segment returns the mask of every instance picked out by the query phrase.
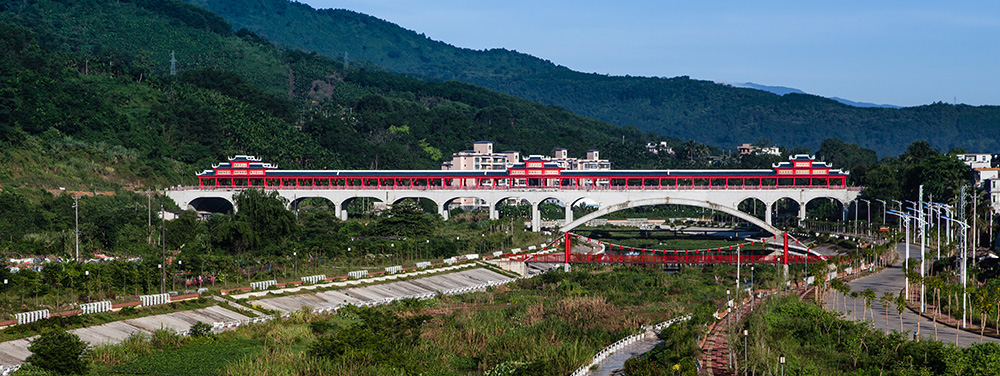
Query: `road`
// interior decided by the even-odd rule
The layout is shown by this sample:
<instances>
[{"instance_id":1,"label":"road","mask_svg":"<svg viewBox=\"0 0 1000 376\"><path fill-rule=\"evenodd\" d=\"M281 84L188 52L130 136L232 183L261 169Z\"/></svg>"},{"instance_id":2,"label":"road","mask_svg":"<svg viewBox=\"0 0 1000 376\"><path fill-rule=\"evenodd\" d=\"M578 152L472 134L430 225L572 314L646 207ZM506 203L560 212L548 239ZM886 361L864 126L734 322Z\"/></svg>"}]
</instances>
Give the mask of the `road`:
<instances>
[{"instance_id":1,"label":"road","mask_svg":"<svg viewBox=\"0 0 1000 376\"><path fill-rule=\"evenodd\" d=\"M896 295L904 288L904 278L902 264L905 253L905 244L898 244L896 248L900 262L878 273L857 279L849 283L852 291L861 291L869 287L876 292L876 296L880 297L885 291ZM934 326L933 321L918 315L909 310L905 310L902 315L903 325L903 330L911 333L917 333L919 328L920 337L934 339ZM848 297L846 310L843 306L843 296L836 292L829 292L826 305L827 310L836 310L844 312L847 319L861 320L861 307L864 307L864 300L859 298L857 304L858 312L846 313L854 308L852 300ZM871 304L875 314L874 327L882 330L886 328L885 309L877 300ZM939 324L937 326L938 340L949 343L956 343L956 329ZM964 331L958 331L957 345L965 347L980 342L979 335ZM889 329L899 331L900 325L900 319L894 304L890 304L888 321ZM921 256L918 245L910 245L910 256L919 262ZM998 342L996 338L984 337L983 342ZM872 321L870 312L865 319ZM931 298L929 291L926 297Z\"/></svg>"}]
</instances>

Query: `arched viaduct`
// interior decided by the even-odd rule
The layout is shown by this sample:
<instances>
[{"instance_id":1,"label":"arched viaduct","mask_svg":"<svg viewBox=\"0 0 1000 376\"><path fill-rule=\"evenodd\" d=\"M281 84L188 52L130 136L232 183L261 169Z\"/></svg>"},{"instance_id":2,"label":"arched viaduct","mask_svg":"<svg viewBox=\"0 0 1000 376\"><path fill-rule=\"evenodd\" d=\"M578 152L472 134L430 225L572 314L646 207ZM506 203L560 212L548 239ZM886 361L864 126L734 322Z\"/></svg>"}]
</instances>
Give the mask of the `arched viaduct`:
<instances>
[{"instance_id":1,"label":"arched viaduct","mask_svg":"<svg viewBox=\"0 0 1000 376\"><path fill-rule=\"evenodd\" d=\"M531 204L532 230L539 231L541 226L539 204L550 199L559 200L565 207L565 221L560 230L567 231L579 226L590 220L610 213L635 207L664 204L671 204L701 207L733 215L774 234L781 232L772 225L772 208L780 199L787 199L795 202L799 205L798 220L805 220L806 206L809 201L816 199L834 199L844 207L858 196L859 190L840 188L778 188L756 189L689 189L673 190L651 189L582 190L542 189L521 188L480 190L454 189L388 189L382 190L368 188L364 189L272 189L292 205L297 201L307 198L322 198L330 201L341 219L347 219L346 203L350 200L360 198L372 198L390 204L409 198L428 199L436 203L440 216L448 218L447 204L453 200L465 198L476 198L485 202L491 219L499 219L497 205L509 199L525 200ZM233 196L242 189L186 189L168 191L168 195L183 209L196 209L191 205L196 199L213 198L223 199L233 203ZM740 203L748 199L759 200L765 204L765 218L762 220L738 209ZM571 208L582 200L598 204L599 210L576 219Z\"/></svg>"}]
</instances>

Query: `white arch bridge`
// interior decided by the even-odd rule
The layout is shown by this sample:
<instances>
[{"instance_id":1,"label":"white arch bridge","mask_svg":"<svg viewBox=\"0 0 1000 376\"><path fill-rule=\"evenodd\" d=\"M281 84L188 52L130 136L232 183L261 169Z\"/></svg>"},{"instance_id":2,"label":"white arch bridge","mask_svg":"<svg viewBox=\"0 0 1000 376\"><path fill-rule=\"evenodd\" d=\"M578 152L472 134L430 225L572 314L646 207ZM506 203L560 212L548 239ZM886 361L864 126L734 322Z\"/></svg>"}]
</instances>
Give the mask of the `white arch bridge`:
<instances>
[{"instance_id":1,"label":"white arch bridge","mask_svg":"<svg viewBox=\"0 0 1000 376\"><path fill-rule=\"evenodd\" d=\"M735 216L774 234L780 233L773 225L773 207L782 199L798 204L798 220L805 220L807 203L821 198L838 202L842 210L860 194L861 189L846 186L847 174L807 155L796 155L768 170L566 170L551 162L529 159L502 170L429 170L383 171L280 170L251 156L237 156L198 175L199 186L173 189L166 193L183 209L194 209L207 199L223 199L235 208L233 197L237 192L251 188L275 191L290 202L290 209L305 198L322 198L330 201L341 219L347 219L346 205L352 200L363 198L375 199L390 205L405 199L426 199L434 202L440 215L447 219L449 205L457 203L488 207L490 219L499 219L498 205L511 200L531 203L532 231L539 231L541 226L539 204L548 200L559 200L565 208L565 220L560 230L568 231L588 221L613 212L641 206L668 204L702 207ZM763 220L738 209L741 203L752 199L763 204L765 216ZM575 219L572 208L582 202L598 205L599 210Z\"/></svg>"},{"instance_id":2,"label":"white arch bridge","mask_svg":"<svg viewBox=\"0 0 1000 376\"><path fill-rule=\"evenodd\" d=\"M789 199L799 204L798 219L805 220L806 204L814 199L832 199L840 202L843 207L858 196L859 190L840 188L782 188L760 189L685 189L678 190L652 189L602 189L582 190L566 189L500 188L485 190L453 189L378 189L365 187L365 189L310 189L268 188L289 201L291 207L301 200L308 198L322 198L330 201L341 219L347 219L346 205L348 201L363 198L375 199L391 205L404 199L426 199L436 202L441 217L448 218L447 205L461 199L476 198L488 208L490 219L499 219L498 205L512 199L531 203L532 231L538 231L541 226L539 203L553 199L560 201L565 206L565 220L559 231L567 231L606 214L635 207L665 204L671 204L706 208L731 215L744 220L774 234L781 232L772 225L772 206L781 199ZM223 199L233 204L233 195L246 188L192 188L171 190L166 193L183 209L196 209L192 204L195 200L210 198ZM749 199L754 199L764 202L766 217L762 220L738 209L739 203ZM598 204L598 210L575 219L572 207L583 201Z\"/></svg>"}]
</instances>

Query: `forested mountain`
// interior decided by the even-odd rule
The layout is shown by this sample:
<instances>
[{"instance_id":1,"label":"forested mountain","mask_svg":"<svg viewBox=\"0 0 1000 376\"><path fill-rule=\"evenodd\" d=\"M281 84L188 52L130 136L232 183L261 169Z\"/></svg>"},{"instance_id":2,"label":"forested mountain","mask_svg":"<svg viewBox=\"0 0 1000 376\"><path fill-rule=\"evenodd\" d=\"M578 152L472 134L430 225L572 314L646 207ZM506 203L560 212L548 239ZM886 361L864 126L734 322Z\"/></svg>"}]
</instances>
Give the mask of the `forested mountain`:
<instances>
[{"instance_id":1,"label":"forested mountain","mask_svg":"<svg viewBox=\"0 0 1000 376\"><path fill-rule=\"evenodd\" d=\"M549 154L554 147L567 147L574 156L598 147L621 168L666 166L673 162L645 151L645 143L660 138L573 114L568 111L459 82L428 82L338 62L321 55L278 49L267 40L244 30L235 32L225 20L207 10L175 0L34 0L0 3L0 158L0 185L99 189L191 183L195 173L234 154L256 154L285 168L318 168L434 169L454 151L468 149L475 140L494 140L500 150L518 150L531 154ZM704 145L686 144L700 156L708 152ZM686 145L675 138L668 141L679 151ZM176 74L171 76L171 56L176 57Z\"/></svg>"},{"instance_id":2,"label":"forested mountain","mask_svg":"<svg viewBox=\"0 0 1000 376\"><path fill-rule=\"evenodd\" d=\"M961 147L973 152L991 152L1000 149L1000 107L935 104L900 109L851 107L823 97L799 94L777 95L758 90L737 88L682 76L671 78L625 77L575 72L551 62L513 51L498 49L479 51L454 47L374 17L346 10L314 10L309 6L284 0L186 0L203 6L224 17L237 28L244 28L279 43L341 59L368 61L389 71L444 80L459 80L547 104L552 104L618 125L633 125L641 130L684 139L692 139L725 148L762 139L790 147L805 146L815 150L823 139L834 137L875 150L881 155L897 155L915 140L927 139L933 147L946 150Z\"/></svg>"}]
</instances>

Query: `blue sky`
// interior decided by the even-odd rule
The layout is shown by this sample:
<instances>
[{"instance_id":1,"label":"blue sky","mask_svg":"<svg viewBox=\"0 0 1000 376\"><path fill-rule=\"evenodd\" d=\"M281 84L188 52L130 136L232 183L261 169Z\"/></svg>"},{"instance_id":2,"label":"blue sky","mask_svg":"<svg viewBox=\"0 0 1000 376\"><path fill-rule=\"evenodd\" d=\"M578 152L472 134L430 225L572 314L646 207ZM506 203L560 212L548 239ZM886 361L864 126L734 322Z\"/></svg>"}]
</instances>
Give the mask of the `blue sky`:
<instances>
[{"instance_id":1,"label":"blue sky","mask_svg":"<svg viewBox=\"0 0 1000 376\"><path fill-rule=\"evenodd\" d=\"M996 1L800 1L673 1L509 0L504 1L298 0L315 8L344 8L375 16L449 44L470 49L508 48L539 57L578 71L607 74L670 77L685 75L698 79L735 83L750 82L767 85L793 87L814 94L865 102L911 106L941 101L983 105L1000 105L1000 2Z\"/></svg>"}]
</instances>

